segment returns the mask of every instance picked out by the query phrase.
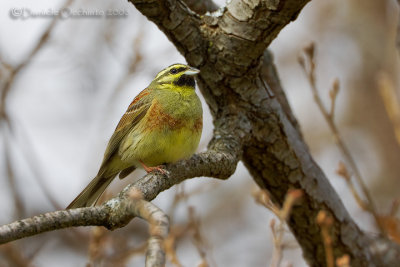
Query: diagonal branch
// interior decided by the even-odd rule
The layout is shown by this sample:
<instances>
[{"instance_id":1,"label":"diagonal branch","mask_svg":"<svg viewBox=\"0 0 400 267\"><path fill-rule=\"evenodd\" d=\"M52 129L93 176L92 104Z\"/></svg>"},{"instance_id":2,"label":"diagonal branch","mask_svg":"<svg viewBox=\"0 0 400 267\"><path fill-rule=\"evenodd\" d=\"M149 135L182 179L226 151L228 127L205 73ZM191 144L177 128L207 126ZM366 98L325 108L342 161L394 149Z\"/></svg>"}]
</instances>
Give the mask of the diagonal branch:
<instances>
[{"instance_id":1,"label":"diagonal branch","mask_svg":"<svg viewBox=\"0 0 400 267\"><path fill-rule=\"evenodd\" d=\"M167 165L168 174L164 175L157 173L149 173L137 182L127 186L119 195L100 206L66 210L55 211L14 222L7 225L0 226L0 244L49 231L70 227L81 226L104 226L111 230L125 226L132 219L138 215L131 200L130 193L134 190L139 191L142 195L144 200L149 201L153 199L161 192L186 179L201 176L206 176L224 179L232 175L236 168L238 160L238 156L233 153L222 152L218 152L213 150L197 154L186 160L179 161L178 163Z\"/></svg>"}]
</instances>

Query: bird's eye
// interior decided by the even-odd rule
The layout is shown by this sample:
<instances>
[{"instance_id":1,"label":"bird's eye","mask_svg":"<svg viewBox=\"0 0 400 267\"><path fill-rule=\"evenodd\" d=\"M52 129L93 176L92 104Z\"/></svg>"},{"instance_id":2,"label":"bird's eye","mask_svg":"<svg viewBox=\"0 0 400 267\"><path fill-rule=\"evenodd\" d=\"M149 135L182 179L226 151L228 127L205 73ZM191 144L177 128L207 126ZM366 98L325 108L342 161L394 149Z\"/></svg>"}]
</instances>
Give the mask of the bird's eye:
<instances>
[{"instance_id":1,"label":"bird's eye","mask_svg":"<svg viewBox=\"0 0 400 267\"><path fill-rule=\"evenodd\" d=\"M175 68L174 68L170 70L171 75L172 74L176 74L177 73L177 69Z\"/></svg>"}]
</instances>

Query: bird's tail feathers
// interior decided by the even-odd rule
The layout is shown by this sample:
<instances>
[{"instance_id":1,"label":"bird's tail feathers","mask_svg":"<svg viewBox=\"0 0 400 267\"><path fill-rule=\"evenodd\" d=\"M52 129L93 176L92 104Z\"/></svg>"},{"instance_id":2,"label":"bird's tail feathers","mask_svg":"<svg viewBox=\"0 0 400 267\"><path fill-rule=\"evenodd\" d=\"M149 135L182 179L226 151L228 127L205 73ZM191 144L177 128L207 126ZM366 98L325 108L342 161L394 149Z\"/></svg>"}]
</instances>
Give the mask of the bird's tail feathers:
<instances>
[{"instance_id":1,"label":"bird's tail feathers","mask_svg":"<svg viewBox=\"0 0 400 267\"><path fill-rule=\"evenodd\" d=\"M114 176L108 177L104 177L100 175L99 175L94 178L84 190L74 199L66 209L71 209L75 208L86 207L94 205L97 201L106 188L111 182L113 180Z\"/></svg>"}]
</instances>

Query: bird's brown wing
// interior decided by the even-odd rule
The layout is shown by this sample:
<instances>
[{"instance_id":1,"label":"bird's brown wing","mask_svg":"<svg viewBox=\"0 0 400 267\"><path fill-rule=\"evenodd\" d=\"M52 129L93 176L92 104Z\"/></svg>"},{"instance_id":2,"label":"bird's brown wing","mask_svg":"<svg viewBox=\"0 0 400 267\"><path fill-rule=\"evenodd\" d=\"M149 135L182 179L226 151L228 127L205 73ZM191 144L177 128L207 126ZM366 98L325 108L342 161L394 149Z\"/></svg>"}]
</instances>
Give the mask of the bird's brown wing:
<instances>
[{"instance_id":1,"label":"bird's brown wing","mask_svg":"<svg viewBox=\"0 0 400 267\"><path fill-rule=\"evenodd\" d=\"M94 205L103 192L114 178L116 173L107 173L108 162L110 161L118 149L121 141L140 120L144 117L151 106L153 99L149 95L151 90L147 88L140 93L132 102L118 124L109 142L105 152L103 161L98 174L90 183L72 202L67 208L68 209L89 206ZM135 167L129 167L123 171L123 176L127 176Z\"/></svg>"},{"instance_id":2,"label":"bird's brown wing","mask_svg":"<svg viewBox=\"0 0 400 267\"><path fill-rule=\"evenodd\" d=\"M147 88L138 94L129 106L127 110L120 120L114 132L109 141L106 151L105 150L103 161L99 173L100 174L107 163L118 149L121 141L140 120L145 116L151 105L153 99L149 95L151 89Z\"/></svg>"}]
</instances>

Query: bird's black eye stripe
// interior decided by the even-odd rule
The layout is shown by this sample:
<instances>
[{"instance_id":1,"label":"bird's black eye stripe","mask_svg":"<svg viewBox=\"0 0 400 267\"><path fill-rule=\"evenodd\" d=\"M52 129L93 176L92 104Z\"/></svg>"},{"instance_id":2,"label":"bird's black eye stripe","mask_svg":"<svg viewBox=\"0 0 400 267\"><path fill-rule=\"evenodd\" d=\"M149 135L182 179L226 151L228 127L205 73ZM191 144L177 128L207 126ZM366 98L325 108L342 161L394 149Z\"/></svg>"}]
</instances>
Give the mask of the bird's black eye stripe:
<instances>
[{"instance_id":1,"label":"bird's black eye stripe","mask_svg":"<svg viewBox=\"0 0 400 267\"><path fill-rule=\"evenodd\" d=\"M170 70L171 75L172 74L176 74L180 72L184 71L187 69L184 67L180 67L178 68L174 68Z\"/></svg>"}]
</instances>

